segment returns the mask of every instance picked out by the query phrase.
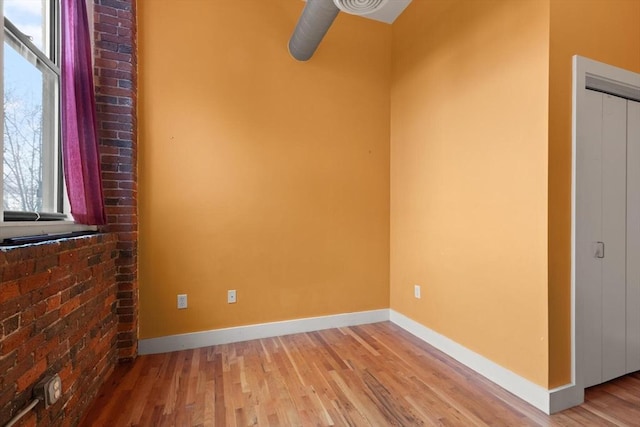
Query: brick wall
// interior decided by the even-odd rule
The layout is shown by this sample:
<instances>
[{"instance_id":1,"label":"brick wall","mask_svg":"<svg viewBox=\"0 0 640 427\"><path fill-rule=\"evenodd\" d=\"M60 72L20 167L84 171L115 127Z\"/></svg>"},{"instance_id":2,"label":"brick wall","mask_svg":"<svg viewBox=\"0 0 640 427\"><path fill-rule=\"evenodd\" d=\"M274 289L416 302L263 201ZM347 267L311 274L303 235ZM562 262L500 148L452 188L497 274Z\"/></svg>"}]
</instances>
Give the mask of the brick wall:
<instances>
[{"instance_id":1,"label":"brick wall","mask_svg":"<svg viewBox=\"0 0 640 427\"><path fill-rule=\"evenodd\" d=\"M117 243L115 234L103 234L62 240L27 246L0 249L0 426L4 424L31 401L33 385L47 374L60 373L63 386L63 398L45 411L42 402L23 419L23 425L76 425L96 395L99 388L115 366L117 354L116 280Z\"/></svg>"},{"instance_id":2,"label":"brick wall","mask_svg":"<svg viewBox=\"0 0 640 427\"><path fill-rule=\"evenodd\" d=\"M4 424L30 401L34 384L46 374L59 372L62 378L64 394L60 402L45 411L40 403L19 425L76 425L119 360L133 359L137 352L137 308L138 300L137 267L137 127L136 119L137 83L135 0L94 0L95 81L103 184L108 223L100 235L0 250L0 426Z\"/></svg>"},{"instance_id":3,"label":"brick wall","mask_svg":"<svg viewBox=\"0 0 640 427\"><path fill-rule=\"evenodd\" d=\"M109 231L118 235L118 250L116 278L118 288L117 295L118 336L118 356L120 360L132 359L137 355L138 304L137 259L137 126L136 118L137 84L136 25L135 0L94 0L95 79L99 134L101 144L103 183Z\"/></svg>"}]
</instances>

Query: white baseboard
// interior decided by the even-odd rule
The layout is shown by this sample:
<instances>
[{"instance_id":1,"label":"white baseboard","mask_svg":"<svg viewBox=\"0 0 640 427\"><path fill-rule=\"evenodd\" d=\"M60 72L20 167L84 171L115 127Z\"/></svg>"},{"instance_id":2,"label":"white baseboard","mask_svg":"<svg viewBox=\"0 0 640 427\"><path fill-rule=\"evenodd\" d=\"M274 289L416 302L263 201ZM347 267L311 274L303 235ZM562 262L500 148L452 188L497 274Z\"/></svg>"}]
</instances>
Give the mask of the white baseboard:
<instances>
[{"instance_id":1,"label":"white baseboard","mask_svg":"<svg viewBox=\"0 0 640 427\"><path fill-rule=\"evenodd\" d=\"M553 390L549 390L534 383L522 377L486 358L472 351L444 336L401 314L390 309L390 320L397 325L456 360L535 407L548 414L556 412L582 403L584 396L584 389L581 394L577 387L570 385Z\"/></svg>"},{"instance_id":2,"label":"white baseboard","mask_svg":"<svg viewBox=\"0 0 640 427\"><path fill-rule=\"evenodd\" d=\"M552 414L582 404L584 401L584 388L572 384L549 390L550 396L549 409L548 413Z\"/></svg>"},{"instance_id":3,"label":"white baseboard","mask_svg":"<svg viewBox=\"0 0 640 427\"><path fill-rule=\"evenodd\" d=\"M389 320L389 309L376 310L283 321L213 330L138 340L138 354L142 355L168 352L257 339L314 331L332 328L352 326L363 324L380 322Z\"/></svg>"}]
</instances>

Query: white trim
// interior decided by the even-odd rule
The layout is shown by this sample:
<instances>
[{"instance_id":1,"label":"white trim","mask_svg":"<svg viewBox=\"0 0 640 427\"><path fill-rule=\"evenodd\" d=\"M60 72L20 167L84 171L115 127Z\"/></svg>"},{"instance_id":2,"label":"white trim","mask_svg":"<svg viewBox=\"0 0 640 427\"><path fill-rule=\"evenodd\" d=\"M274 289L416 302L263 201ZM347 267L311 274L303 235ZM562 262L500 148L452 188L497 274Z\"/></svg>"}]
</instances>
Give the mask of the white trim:
<instances>
[{"instance_id":1,"label":"white trim","mask_svg":"<svg viewBox=\"0 0 640 427\"><path fill-rule=\"evenodd\" d=\"M549 405L548 411L544 411L548 414L553 414L572 407L580 405L584 402L584 388L578 387L574 384L569 384L549 391Z\"/></svg>"},{"instance_id":2,"label":"white trim","mask_svg":"<svg viewBox=\"0 0 640 427\"><path fill-rule=\"evenodd\" d=\"M454 359L535 407L548 414L556 412L580 404L582 400L577 401L575 387L571 385L552 390L546 389L522 377L444 336L393 310L390 310L390 320L397 325Z\"/></svg>"},{"instance_id":3,"label":"white trim","mask_svg":"<svg viewBox=\"0 0 640 427\"><path fill-rule=\"evenodd\" d=\"M4 107L0 112L0 132L3 136L0 139L0 153L3 153L0 156L0 198L4 204L4 132ZM0 70L3 70L0 74L0 91L3 95L4 100L4 7L3 0L0 0L0 18L2 18L3 28L0 34ZM4 219L3 210L0 208L0 228L5 220Z\"/></svg>"},{"instance_id":4,"label":"white trim","mask_svg":"<svg viewBox=\"0 0 640 427\"><path fill-rule=\"evenodd\" d=\"M197 332L139 340L138 347L138 355L154 354L244 341L334 328L389 321L389 309L384 309L376 310L342 314L291 320Z\"/></svg>"},{"instance_id":5,"label":"white trim","mask_svg":"<svg viewBox=\"0 0 640 427\"><path fill-rule=\"evenodd\" d=\"M61 234L80 231L93 231L97 230L97 226L89 226L81 224L77 224L72 221L51 221L11 222L0 222L0 240L15 237L22 237L42 235L50 235ZM3 212L0 209L0 214Z\"/></svg>"}]
</instances>

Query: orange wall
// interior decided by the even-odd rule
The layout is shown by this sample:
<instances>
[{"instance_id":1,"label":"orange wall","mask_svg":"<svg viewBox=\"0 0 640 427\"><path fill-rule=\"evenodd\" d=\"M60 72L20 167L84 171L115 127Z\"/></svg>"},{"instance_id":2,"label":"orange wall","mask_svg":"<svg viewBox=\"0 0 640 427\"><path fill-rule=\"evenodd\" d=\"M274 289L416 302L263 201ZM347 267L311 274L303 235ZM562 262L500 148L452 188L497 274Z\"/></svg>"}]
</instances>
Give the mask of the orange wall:
<instances>
[{"instance_id":1,"label":"orange wall","mask_svg":"<svg viewBox=\"0 0 640 427\"><path fill-rule=\"evenodd\" d=\"M571 55L578 54L640 73L640 0L415 0L392 27L341 13L313 59L306 64L293 61L285 46L304 5L298 0L245 0L225 3L202 0L156 0L139 4L140 105L140 338L288 319L390 307L542 386L555 387L570 382L570 195L571 153ZM189 310L175 308L177 293L189 294ZM226 305L226 289L238 289L238 304ZM413 299L413 284L422 285L422 300Z\"/></svg>"},{"instance_id":2,"label":"orange wall","mask_svg":"<svg viewBox=\"0 0 640 427\"><path fill-rule=\"evenodd\" d=\"M571 170L572 56L576 54L636 72L640 72L640 0L551 0L549 82L549 317L550 370L549 377L550 388L571 382L571 344L570 303L571 293Z\"/></svg>"},{"instance_id":3,"label":"orange wall","mask_svg":"<svg viewBox=\"0 0 640 427\"><path fill-rule=\"evenodd\" d=\"M304 5L300 0L253 0L231 1L189 0L156 0L139 2L140 126L140 338L321 315L385 308L389 307L389 135L391 26L341 14L309 63L298 63L289 56L286 45ZM189 309L176 310L176 294L188 293ZM238 303L230 305L226 303L226 290L237 289Z\"/></svg>"},{"instance_id":4,"label":"orange wall","mask_svg":"<svg viewBox=\"0 0 640 427\"><path fill-rule=\"evenodd\" d=\"M391 308L409 317L526 378L546 387L548 378L547 273L547 159L549 4L544 1L516 1L415 0L393 26L393 44L391 102ZM413 284L422 285L422 299L413 298Z\"/></svg>"}]
</instances>

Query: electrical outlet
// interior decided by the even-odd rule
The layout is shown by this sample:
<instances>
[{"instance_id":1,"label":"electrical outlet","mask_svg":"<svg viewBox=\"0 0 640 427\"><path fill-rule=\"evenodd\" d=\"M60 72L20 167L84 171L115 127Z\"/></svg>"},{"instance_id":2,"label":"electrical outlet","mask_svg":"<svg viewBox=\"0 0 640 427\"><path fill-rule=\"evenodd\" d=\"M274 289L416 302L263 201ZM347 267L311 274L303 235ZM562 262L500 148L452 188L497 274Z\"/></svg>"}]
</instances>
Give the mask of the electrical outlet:
<instances>
[{"instance_id":1,"label":"electrical outlet","mask_svg":"<svg viewBox=\"0 0 640 427\"><path fill-rule=\"evenodd\" d=\"M236 303L237 299L236 298L236 290L228 290L227 301L229 304Z\"/></svg>"},{"instance_id":2,"label":"electrical outlet","mask_svg":"<svg viewBox=\"0 0 640 427\"><path fill-rule=\"evenodd\" d=\"M180 309L186 309L188 305L187 298L187 294L178 294L177 297L177 308Z\"/></svg>"},{"instance_id":3,"label":"electrical outlet","mask_svg":"<svg viewBox=\"0 0 640 427\"><path fill-rule=\"evenodd\" d=\"M414 296L416 299L420 299L421 297L421 286L419 285L414 285Z\"/></svg>"},{"instance_id":4,"label":"electrical outlet","mask_svg":"<svg viewBox=\"0 0 640 427\"><path fill-rule=\"evenodd\" d=\"M34 388L34 397L45 402L45 408L55 404L59 400L62 395L62 388L61 379L57 373L56 375L44 377Z\"/></svg>"}]
</instances>

